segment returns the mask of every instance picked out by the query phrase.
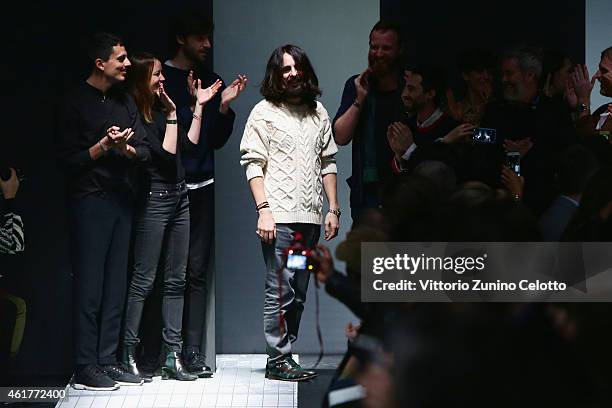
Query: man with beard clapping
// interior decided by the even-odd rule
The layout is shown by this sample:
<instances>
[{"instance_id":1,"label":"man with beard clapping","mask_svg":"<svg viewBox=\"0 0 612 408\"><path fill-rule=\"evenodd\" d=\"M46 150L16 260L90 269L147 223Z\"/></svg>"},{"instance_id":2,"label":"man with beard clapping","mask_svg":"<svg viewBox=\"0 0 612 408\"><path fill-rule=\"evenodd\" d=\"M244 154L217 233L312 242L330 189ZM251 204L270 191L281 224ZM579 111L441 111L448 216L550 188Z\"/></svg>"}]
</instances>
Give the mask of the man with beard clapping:
<instances>
[{"instance_id":1,"label":"man with beard clapping","mask_svg":"<svg viewBox=\"0 0 612 408\"><path fill-rule=\"evenodd\" d=\"M339 109L333 121L334 138L337 144L346 145L352 141L352 175L347 181L351 190L350 199L352 220L358 218L360 212L365 209L378 207L379 189L392 174L390 163L393 159L394 155L387 138L387 130L390 124L396 122L404 122L404 108L401 97L404 84L401 62L402 48L402 40L399 26L380 20L371 30L369 39L368 68L360 74L352 76L346 81Z\"/></svg>"}]
</instances>

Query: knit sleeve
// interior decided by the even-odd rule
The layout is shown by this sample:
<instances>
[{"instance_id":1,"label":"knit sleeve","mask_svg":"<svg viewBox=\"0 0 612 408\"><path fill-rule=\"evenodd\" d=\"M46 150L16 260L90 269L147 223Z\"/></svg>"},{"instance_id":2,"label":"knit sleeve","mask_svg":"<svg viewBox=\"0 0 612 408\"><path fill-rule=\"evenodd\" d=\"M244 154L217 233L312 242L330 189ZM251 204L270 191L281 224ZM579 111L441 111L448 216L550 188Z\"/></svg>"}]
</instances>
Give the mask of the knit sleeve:
<instances>
[{"instance_id":1,"label":"knit sleeve","mask_svg":"<svg viewBox=\"0 0 612 408\"><path fill-rule=\"evenodd\" d=\"M240 163L244 168L246 172L247 180L257 177L263 177L268 162L269 146L269 140L265 132L262 119L258 119L258 116L254 110L247 121L240 145L241 158Z\"/></svg>"},{"instance_id":2,"label":"knit sleeve","mask_svg":"<svg viewBox=\"0 0 612 408\"><path fill-rule=\"evenodd\" d=\"M24 240L23 223L21 217L11 212L8 212L3 216L2 225L0 225L0 253L13 254L24 250Z\"/></svg>"},{"instance_id":3,"label":"knit sleeve","mask_svg":"<svg viewBox=\"0 0 612 408\"><path fill-rule=\"evenodd\" d=\"M337 173L337 168L335 154L337 153L338 149L333 137L331 123L328 115L324 108L322 108L323 112L323 144L321 152L321 174L323 175L331 173Z\"/></svg>"}]
</instances>

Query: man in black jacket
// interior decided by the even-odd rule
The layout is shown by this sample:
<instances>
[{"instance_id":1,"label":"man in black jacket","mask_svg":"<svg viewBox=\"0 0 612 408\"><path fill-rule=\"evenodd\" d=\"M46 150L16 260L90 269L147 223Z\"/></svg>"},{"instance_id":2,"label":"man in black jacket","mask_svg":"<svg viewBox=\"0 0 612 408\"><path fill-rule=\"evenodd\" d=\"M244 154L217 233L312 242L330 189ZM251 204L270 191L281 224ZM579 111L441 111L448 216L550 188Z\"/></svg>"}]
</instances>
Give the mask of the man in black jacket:
<instances>
[{"instance_id":1,"label":"man in black jacket","mask_svg":"<svg viewBox=\"0 0 612 408\"><path fill-rule=\"evenodd\" d=\"M76 369L71 386L77 389L100 390L115 390L120 385L141 385L143 380L124 371L118 363L117 352L122 313L126 295L128 253L131 227L133 194L135 183L133 172L135 162L149 160L150 154L135 103L119 85L126 79L126 69L130 63L121 39L109 33L97 33L91 37L87 51L92 67L89 77L69 93L62 107L58 125L59 159L68 179L68 210L72 261L74 278L75 326L75 359Z\"/></svg>"}]
</instances>

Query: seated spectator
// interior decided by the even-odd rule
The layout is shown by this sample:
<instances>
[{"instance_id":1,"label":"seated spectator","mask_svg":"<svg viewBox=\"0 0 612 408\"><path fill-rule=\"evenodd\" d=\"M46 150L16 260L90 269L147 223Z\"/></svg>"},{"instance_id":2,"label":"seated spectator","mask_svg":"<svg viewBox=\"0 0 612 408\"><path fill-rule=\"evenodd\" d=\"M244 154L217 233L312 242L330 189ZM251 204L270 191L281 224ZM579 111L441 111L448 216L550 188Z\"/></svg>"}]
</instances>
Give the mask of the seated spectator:
<instances>
[{"instance_id":1,"label":"seated spectator","mask_svg":"<svg viewBox=\"0 0 612 408\"><path fill-rule=\"evenodd\" d=\"M486 107L481 126L496 129L496 140L494 145L479 146L479 154L470 161L475 165L472 174L475 179L481 180L492 186L498 184L499 169L505 159L503 151L518 151L521 156L521 172L526 178L524 202L538 217L548 207L556 195L554 188L554 164L559 154L575 141L575 135L570 114L562 104L541 94L539 90L539 81L542 74L542 60L541 53L538 49L522 46L518 46L506 51L501 59L503 99L489 103Z\"/></svg>"},{"instance_id":2,"label":"seated spectator","mask_svg":"<svg viewBox=\"0 0 612 408\"><path fill-rule=\"evenodd\" d=\"M458 122L465 123L469 123L477 127L479 126L485 106L491 96L493 85L493 72L495 64L495 59L493 55L485 50L477 49L471 49L462 53L459 58L459 67L462 78L465 83L466 88L464 97L460 101L456 101L455 97L452 90L448 89L446 94L448 106L448 113Z\"/></svg>"},{"instance_id":3,"label":"seated spectator","mask_svg":"<svg viewBox=\"0 0 612 408\"><path fill-rule=\"evenodd\" d=\"M590 177L597 169L597 161L593 154L585 147L578 145L574 145L563 153L557 174L557 178L560 190L560 194L542 216L539 221L540 228L544 241L559 241L566 227L580 203L582 193Z\"/></svg>"},{"instance_id":4,"label":"seated spectator","mask_svg":"<svg viewBox=\"0 0 612 408\"><path fill-rule=\"evenodd\" d=\"M436 184L441 198L443 200L450 196L457 188L457 182L455 172L451 166L439 161L424 161L417 166L414 170L414 174L428 178Z\"/></svg>"}]
</instances>

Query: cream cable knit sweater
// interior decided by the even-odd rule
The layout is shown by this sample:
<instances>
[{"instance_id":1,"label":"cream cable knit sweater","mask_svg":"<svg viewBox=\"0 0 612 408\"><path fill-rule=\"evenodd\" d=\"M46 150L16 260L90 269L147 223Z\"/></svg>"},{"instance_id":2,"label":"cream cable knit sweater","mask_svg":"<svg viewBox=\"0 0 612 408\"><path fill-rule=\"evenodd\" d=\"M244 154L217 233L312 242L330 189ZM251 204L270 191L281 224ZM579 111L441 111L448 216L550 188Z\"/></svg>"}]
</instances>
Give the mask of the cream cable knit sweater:
<instances>
[{"instance_id":1,"label":"cream cable knit sweater","mask_svg":"<svg viewBox=\"0 0 612 408\"><path fill-rule=\"evenodd\" d=\"M326 110L321 103L317 102L316 113L310 113L303 107L284 105L277 106L263 99L252 110L246 124L240 146L241 156L240 164L245 168L247 180L257 177L263 177L266 197L271 209L276 223L305 223L322 224L323 195L322 174L337 173L335 154L338 150L332 135L330 119Z\"/></svg>"}]
</instances>

